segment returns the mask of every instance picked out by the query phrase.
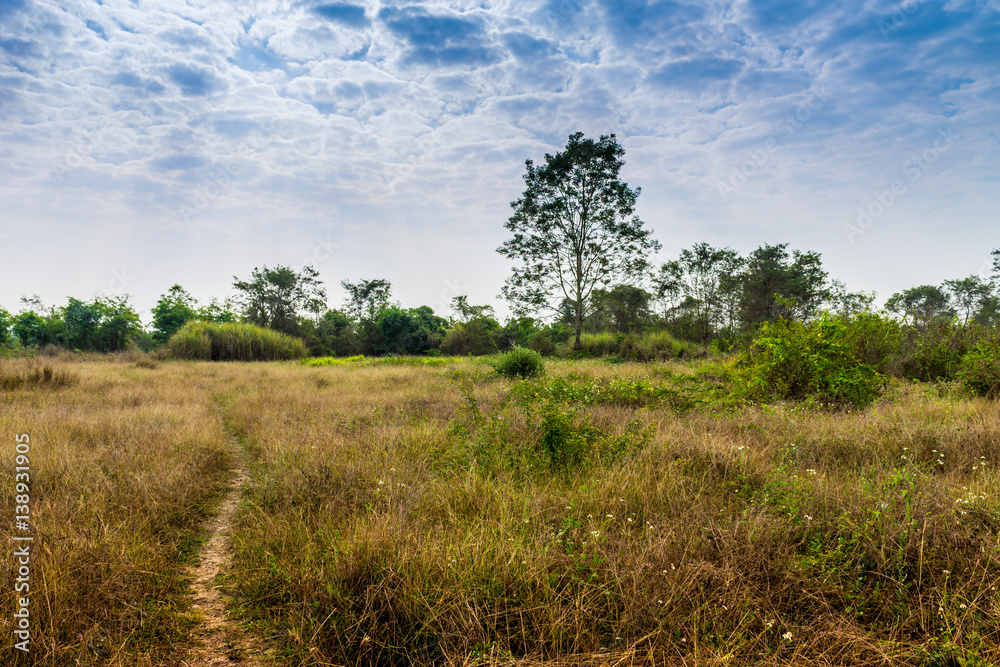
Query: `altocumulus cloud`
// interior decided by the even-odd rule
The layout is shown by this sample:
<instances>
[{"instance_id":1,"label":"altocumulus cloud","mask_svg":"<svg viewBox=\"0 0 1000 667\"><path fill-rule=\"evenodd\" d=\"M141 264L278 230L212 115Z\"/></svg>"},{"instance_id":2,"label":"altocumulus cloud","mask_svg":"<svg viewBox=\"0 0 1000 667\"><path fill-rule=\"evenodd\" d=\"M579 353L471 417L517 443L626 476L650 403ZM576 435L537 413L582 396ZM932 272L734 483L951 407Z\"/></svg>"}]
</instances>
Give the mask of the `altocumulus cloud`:
<instances>
[{"instance_id":1,"label":"altocumulus cloud","mask_svg":"<svg viewBox=\"0 0 1000 667\"><path fill-rule=\"evenodd\" d=\"M920 237L913 227L992 234L999 168L1000 15L995 4L974 2L762 0L721 4L700 0L533 0L487 3L464 0L305 0L289 3L145 4L0 0L0 233L8 234L0 254L17 247L13 227L35 228L46 238L76 239L88 235L87 215L132 244L126 255L141 264L149 226L168 231L193 247L193 234L222 229L235 258L266 229L282 229L285 241L262 241L268 253L287 242L291 256L254 255L258 262L298 261L316 239L357 229L354 275L380 275L376 257L392 251L402 279L420 286L423 266L446 266L470 256L464 279L485 303L493 297L504 267L492 254L527 159L560 149L569 133L616 134L628 151L627 179L643 188L640 210L671 252L700 239L752 250L763 238L818 250L840 265L831 270L852 283L851 266L862 276L856 288L883 289L866 281L865 271L903 253L893 246ZM842 227L902 175L907 160L927 154L942 130L956 137L953 145L922 166L921 177L854 245L845 241ZM436 239L424 262L406 260L412 240L425 233ZM963 234L952 234L928 245L960 257ZM716 186L736 173L742 185L722 201ZM0 306L17 302L13 288L0 279ZM53 271L54 299L64 298L66 278ZM910 248L911 264L933 264L936 258ZM191 225L177 211L204 200ZM433 297L455 275L429 277ZM484 249L477 257L458 248L463 243ZM0 265L14 267L18 256L2 255ZM325 277L331 285L343 277L338 268ZM404 303L425 298L401 292ZM909 264L895 267L901 282ZM246 272L241 263L225 274Z\"/></svg>"},{"instance_id":2,"label":"altocumulus cloud","mask_svg":"<svg viewBox=\"0 0 1000 667\"><path fill-rule=\"evenodd\" d=\"M179 86L183 94L187 96L201 96L226 89L226 81L217 76L210 70L196 66L180 63L175 63L166 69L166 74L173 82Z\"/></svg>"},{"instance_id":3,"label":"altocumulus cloud","mask_svg":"<svg viewBox=\"0 0 1000 667\"><path fill-rule=\"evenodd\" d=\"M453 12L443 13L431 13L422 7L411 6L400 8L384 8L378 12L378 17L388 28L390 32L404 40L408 46L404 58L406 62L437 66L475 66L495 63L501 59L500 52L487 36L480 19L460 15Z\"/></svg>"},{"instance_id":4,"label":"altocumulus cloud","mask_svg":"<svg viewBox=\"0 0 1000 667\"><path fill-rule=\"evenodd\" d=\"M316 6L313 10L316 14L322 17L349 27L358 28L362 28L368 26L370 22L366 15L365 6L343 3L330 3Z\"/></svg>"}]
</instances>

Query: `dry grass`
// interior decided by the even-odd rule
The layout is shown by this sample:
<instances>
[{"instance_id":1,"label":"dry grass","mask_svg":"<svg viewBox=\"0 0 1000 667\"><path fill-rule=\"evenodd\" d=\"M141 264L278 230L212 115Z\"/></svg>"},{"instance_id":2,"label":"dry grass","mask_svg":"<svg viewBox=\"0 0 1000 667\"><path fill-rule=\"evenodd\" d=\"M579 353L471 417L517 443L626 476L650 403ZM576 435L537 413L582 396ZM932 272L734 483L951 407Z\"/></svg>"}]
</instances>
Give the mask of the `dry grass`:
<instances>
[{"instance_id":1,"label":"dry grass","mask_svg":"<svg viewBox=\"0 0 1000 667\"><path fill-rule=\"evenodd\" d=\"M156 371L109 363L79 363L58 370L80 379L75 386L53 391L30 387L0 395L0 458L6 471L14 471L15 434L30 433L32 555L31 560L31 654L12 649L13 575L6 567L0 598L0 665L166 665L186 639L191 620L182 566L197 544L199 524L213 495L221 488L227 470L228 440L213 406L209 383L179 363ZM8 520L0 524L0 542L12 545L13 474L4 474L1 484Z\"/></svg>"},{"instance_id":2,"label":"dry grass","mask_svg":"<svg viewBox=\"0 0 1000 667\"><path fill-rule=\"evenodd\" d=\"M480 361L462 361L441 366L352 363L336 365L164 363L152 370L125 364L78 364L79 385L54 392L31 389L2 395L4 433L31 432L34 509L47 550L38 568L40 592L33 601L50 664L141 664L166 664L189 622L178 557L225 475L227 428L245 448L252 478L233 526L235 557L226 585L234 596L233 613L251 622L267 644L295 665L613 665L617 664L902 665L992 664L1000 660L1000 491L993 465L1000 457L1000 403L950 396L911 383L896 386L874 408L861 412L820 412L787 405L674 412L666 403L600 402L589 406L551 405L492 376ZM550 361L547 378L580 383L642 377L657 383L661 367ZM573 465L547 466L543 454L552 444L553 423L573 442L621 443L614 458L596 447ZM487 467L485 453L507 447L513 455ZM11 616L8 584L1 593L3 619ZM505 460L529 462L517 470L494 464Z\"/></svg>"},{"instance_id":3,"label":"dry grass","mask_svg":"<svg viewBox=\"0 0 1000 667\"><path fill-rule=\"evenodd\" d=\"M258 387L231 402L225 416L257 460L257 488L242 513L234 586L251 616L263 623L297 664L661 664L944 664L973 656L998 659L998 530L997 479L990 466L1000 450L1000 410L990 401L940 399L911 386L899 388L875 409L862 413L819 413L790 406L678 415L662 408L587 407L591 426L617 436L635 418L655 429L653 441L622 461L583 466L576 474L485 474L460 441L477 435L448 436L466 399L439 369L341 366L322 369L249 368L245 384ZM480 374L474 394L494 432L536 448L543 435L527 409L502 401L510 386ZM577 363L549 366L552 375L635 376L640 367Z\"/></svg>"}]
</instances>

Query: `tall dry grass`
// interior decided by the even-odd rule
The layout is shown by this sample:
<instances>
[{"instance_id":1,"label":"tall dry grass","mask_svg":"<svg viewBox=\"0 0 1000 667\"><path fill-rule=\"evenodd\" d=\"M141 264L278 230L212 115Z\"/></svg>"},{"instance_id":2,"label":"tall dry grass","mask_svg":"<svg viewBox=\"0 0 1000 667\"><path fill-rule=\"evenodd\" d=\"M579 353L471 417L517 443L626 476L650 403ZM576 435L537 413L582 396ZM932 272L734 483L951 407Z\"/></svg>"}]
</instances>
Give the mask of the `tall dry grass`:
<instances>
[{"instance_id":1,"label":"tall dry grass","mask_svg":"<svg viewBox=\"0 0 1000 667\"><path fill-rule=\"evenodd\" d=\"M53 391L49 382L23 383L14 390L0 390L0 457L5 473L0 480L0 494L7 519L0 524L0 540L11 553L13 527L15 434L29 433L31 536L30 576L31 652L26 654L13 648L14 585L12 568L4 568L0 597L0 664L63 667L67 665L163 665L178 660L193 622L182 566L193 555L200 537L200 525L228 472L231 448L211 397L218 383L183 364L167 364L153 370L122 363L52 363L52 376L76 379Z\"/></svg>"},{"instance_id":2,"label":"tall dry grass","mask_svg":"<svg viewBox=\"0 0 1000 667\"><path fill-rule=\"evenodd\" d=\"M475 388L464 396L449 379L454 369L343 366L316 369L247 367L225 415L256 461L255 484L240 517L233 585L243 610L265 628L295 664L958 664L1000 660L1000 538L1000 507L994 463L1000 453L1000 408L988 400L940 397L912 385L901 385L869 412L827 413L784 405L728 411L705 409L679 415L656 403L629 407L610 402L579 409L573 423L619 438L634 419L654 430L652 441L622 459L580 467L577 473L485 474L463 442L486 428L452 429L471 398L495 433L504 428L511 446L541 447L546 435L531 406L513 406L505 399L510 387L467 364ZM641 373L637 366L555 362L551 374L580 381Z\"/></svg>"},{"instance_id":3,"label":"tall dry grass","mask_svg":"<svg viewBox=\"0 0 1000 667\"><path fill-rule=\"evenodd\" d=\"M15 432L31 432L34 511L43 547L33 573L39 585L32 607L39 634L33 659L44 665L166 664L179 661L193 622L180 565L195 551L199 524L225 478L233 438L243 449L252 475L233 529L232 612L291 665L705 664L800 665L862 664L907 665L991 664L1000 661L1000 490L994 466L1000 454L1000 408L996 402L949 393L946 387L899 383L870 410L827 412L791 405L683 408L660 391L633 391L642 381L655 388L688 366L551 361L539 383L562 383L558 393L497 378L482 361L462 360L442 366L352 363L331 365L162 363L154 369L123 362L70 364L78 385L0 392L0 422L11 441L0 453L10 470ZM564 466L544 465L559 447L607 442L623 445L612 458L596 446ZM0 591L0 620L12 618L10 581ZM19 664L6 642L0 649L0 664ZM588 396L585 405L552 396ZM11 480L5 477L3 498L12 498ZM10 544L10 525L0 528L0 538ZM496 462L529 461L516 470Z\"/></svg>"}]
</instances>

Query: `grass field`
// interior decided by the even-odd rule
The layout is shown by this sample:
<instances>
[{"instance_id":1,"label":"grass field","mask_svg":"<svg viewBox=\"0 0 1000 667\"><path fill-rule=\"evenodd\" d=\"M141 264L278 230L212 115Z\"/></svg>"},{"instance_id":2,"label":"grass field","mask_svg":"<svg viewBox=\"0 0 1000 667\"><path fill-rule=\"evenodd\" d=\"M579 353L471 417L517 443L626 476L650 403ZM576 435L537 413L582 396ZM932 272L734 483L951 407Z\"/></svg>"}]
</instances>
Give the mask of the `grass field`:
<instances>
[{"instance_id":1,"label":"grass field","mask_svg":"<svg viewBox=\"0 0 1000 667\"><path fill-rule=\"evenodd\" d=\"M934 385L893 384L874 407L861 411L828 411L791 404L743 405L727 400L695 364L606 364L599 361L550 361L544 378L517 382L498 378L483 361L359 360L322 366L293 363L52 361L48 376L30 360L5 361L0 377L0 453L5 516L14 516L15 434L31 434L31 654L13 649L14 570L6 568L0 599L0 665L189 665L201 618L192 606L190 567L237 466L249 474L231 525L232 553L219 583L229 596L229 629L260 641L263 664L326 665L985 665L1000 663L1000 476L1000 404ZM10 520L0 524L3 545L17 533Z\"/></svg>"}]
</instances>

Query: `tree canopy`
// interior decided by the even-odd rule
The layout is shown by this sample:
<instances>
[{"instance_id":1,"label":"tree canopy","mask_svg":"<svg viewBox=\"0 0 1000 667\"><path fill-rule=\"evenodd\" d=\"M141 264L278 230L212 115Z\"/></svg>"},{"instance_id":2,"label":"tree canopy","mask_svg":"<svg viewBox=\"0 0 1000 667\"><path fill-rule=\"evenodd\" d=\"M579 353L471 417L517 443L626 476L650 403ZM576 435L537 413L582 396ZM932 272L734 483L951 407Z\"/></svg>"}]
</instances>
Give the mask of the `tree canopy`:
<instances>
[{"instance_id":1,"label":"tree canopy","mask_svg":"<svg viewBox=\"0 0 1000 667\"><path fill-rule=\"evenodd\" d=\"M517 315L556 309L565 298L572 306L576 348L580 347L580 334L593 290L613 283L639 281L648 267L647 255L661 247L634 211L640 188L633 189L619 179L625 150L612 135L602 136L596 142L579 132L570 136L565 149L555 155L545 154L545 165L536 166L531 159L526 161L525 190L522 197L511 203L514 212L504 227L514 235L497 250L502 256L518 261L501 292Z\"/></svg>"}]
</instances>

